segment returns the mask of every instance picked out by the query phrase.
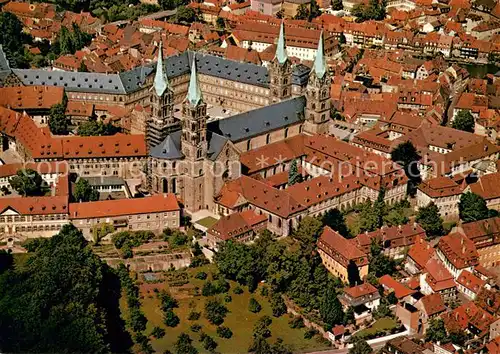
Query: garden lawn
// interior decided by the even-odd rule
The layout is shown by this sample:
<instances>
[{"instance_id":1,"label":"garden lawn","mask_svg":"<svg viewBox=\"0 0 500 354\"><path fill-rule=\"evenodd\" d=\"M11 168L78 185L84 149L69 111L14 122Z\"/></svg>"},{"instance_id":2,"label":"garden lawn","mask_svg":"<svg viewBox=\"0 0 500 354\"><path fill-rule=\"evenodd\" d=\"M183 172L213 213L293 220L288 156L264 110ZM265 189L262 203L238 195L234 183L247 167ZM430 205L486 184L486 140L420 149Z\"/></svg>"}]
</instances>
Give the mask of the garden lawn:
<instances>
[{"instance_id":1,"label":"garden lawn","mask_svg":"<svg viewBox=\"0 0 500 354\"><path fill-rule=\"evenodd\" d=\"M378 331L389 330L393 329L393 328L397 327L396 321L394 319L387 317L383 317L385 318L381 318L371 325L371 326L356 333L355 332L355 336L361 336L363 337L367 335L374 334Z\"/></svg>"},{"instance_id":2,"label":"garden lawn","mask_svg":"<svg viewBox=\"0 0 500 354\"><path fill-rule=\"evenodd\" d=\"M207 229L212 227L218 220L212 217L208 216L206 217L201 219L195 222L195 223L200 225L206 227Z\"/></svg>"},{"instance_id":3,"label":"garden lawn","mask_svg":"<svg viewBox=\"0 0 500 354\"><path fill-rule=\"evenodd\" d=\"M206 352L199 341L200 332L196 333L190 330L190 326L195 323L202 326L201 330L211 336L218 344L216 351L222 353L242 353L247 352L252 340L253 325L261 317L268 314L272 319L271 329L272 337L268 339L271 344L279 337L283 339L285 344L289 345L293 351L318 350L327 348L323 343L319 343L315 338L308 340L304 338L305 329L291 329L288 324L290 318L287 314L278 318L273 317L268 300L260 295L260 287L254 294L250 294L245 286L243 294L234 294L233 289L238 285L230 281L231 287L228 293L232 296L232 302L224 303L224 294L218 296L230 311L227 315L222 325L230 328L233 332L232 338L228 339L220 338L215 331L217 327L209 323L204 316L204 303L210 297L198 296L188 298L185 294L180 294L176 292L170 292L179 300L179 307L173 310L180 319L180 324L174 328L168 327L163 324L162 313L159 307L160 303L153 292L149 294L142 300L143 310L148 320L146 333L150 333L154 326L159 326L166 329L166 336L160 339L152 339L151 343L156 352L173 351L175 341L181 332L185 332L193 339L193 343L200 353ZM201 288L204 281L193 278L202 268L210 276L209 269L214 269L212 265L196 269L189 269L190 283ZM262 307L261 312L254 314L248 310L249 299L253 295ZM195 321L188 321L188 316L191 311L190 303L196 311L201 313L200 319Z\"/></svg>"}]
</instances>

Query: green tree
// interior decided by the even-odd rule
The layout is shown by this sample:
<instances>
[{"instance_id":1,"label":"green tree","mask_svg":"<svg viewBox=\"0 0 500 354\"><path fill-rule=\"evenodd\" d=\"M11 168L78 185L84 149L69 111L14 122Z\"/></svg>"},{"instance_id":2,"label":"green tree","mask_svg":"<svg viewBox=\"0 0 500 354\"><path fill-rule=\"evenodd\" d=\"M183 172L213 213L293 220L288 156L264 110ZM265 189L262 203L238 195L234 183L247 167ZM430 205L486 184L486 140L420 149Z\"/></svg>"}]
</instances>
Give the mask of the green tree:
<instances>
[{"instance_id":1,"label":"green tree","mask_svg":"<svg viewBox=\"0 0 500 354\"><path fill-rule=\"evenodd\" d=\"M68 135L68 120L65 114L66 109L64 104L56 104L51 107L49 114L49 120L48 122L50 131L56 135Z\"/></svg>"},{"instance_id":2,"label":"green tree","mask_svg":"<svg viewBox=\"0 0 500 354\"><path fill-rule=\"evenodd\" d=\"M474 193L470 192L462 193L459 203L459 214L460 218L464 223L469 222L481 220L485 219L489 217L489 213L486 202L482 197Z\"/></svg>"},{"instance_id":3,"label":"green tree","mask_svg":"<svg viewBox=\"0 0 500 354\"><path fill-rule=\"evenodd\" d=\"M338 11L343 9L343 4L342 0L333 0L332 3L332 9Z\"/></svg>"},{"instance_id":4,"label":"green tree","mask_svg":"<svg viewBox=\"0 0 500 354\"><path fill-rule=\"evenodd\" d=\"M174 345L177 354L197 354L198 352L196 348L192 345L192 340L189 335L183 332L178 337Z\"/></svg>"},{"instance_id":5,"label":"green tree","mask_svg":"<svg viewBox=\"0 0 500 354\"><path fill-rule=\"evenodd\" d=\"M432 202L425 207L419 208L415 221L419 223L426 232L428 236L440 236L444 233L443 224L443 220L440 215L438 207Z\"/></svg>"},{"instance_id":6,"label":"green tree","mask_svg":"<svg viewBox=\"0 0 500 354\"><path fill-rule=\"evenodd\" d=\"M421 157L415 147L409 140L400 144L393 149L391 153L391 157L392 161L402 166L408 178L414 183L418 183L420 180L420 173L418 163Z\"/></svg>"},{"instance_id":7,"label":"green tree","mask_svg":"<svg viewBox=\"0 0 500 354\"><path fill-rule=\"evenodd\" d=\"M301 4L297 9L296 15L295 15L294 19L299 20L308 20L310 15L310 12L308 4Z\"/></svg>"},{"instance_id":8,"label":"green tree","mask_svg":"<svg viewBox=\"0 0 500 354\"><path fill-rule=\"evenodd\" d=\"M359 336L355 336L354 338L353 336L353 347L349 349L348 353L351 354L369 354L373 353L373 350L368 343L364 339Z\"/></svg>"},{"instance_id":9,"label":"green tree","mask_svg":"<svg viewBox=\"0 0 500 354\"><path fill-rule=\"evenodd\" d=\"M222 338L228 339L232 337L233 334L230 328L223 326L218 326L216 332L217 330L217 335Z\"/></svg>"},{"instance_id":10,"label":"green tree","mask_svg":"<svg viewBox=\"0 0 500 354\"><path fill-rule=\"evenodd\" d=\"M36 171L32 169L23 169L17 171L16 175L9 180L9 183L14 190L19 194L24 197L31 196L38 196L42 195L46 193L48 189L45 182L42 178L40 174Z\"/></svg>"},{"instance_id":11,"label":"green tree","mask_svg":"<svg viewBox=\"0 0 500 354\"><path fill-rule=\"evenodd\" d=\"M453 121L452 126L455 129L473 133L475 128L475 122L474 118L469 110L460 110L457 115Z\"/></svg>"},{"instance_id":12,"label":"green tree","mask_svg":"<svg viewBox=\"0 0 500 354\"><path fill-rule=\"evenodd\" d=\"M169 309L165 311L164 312L164 316L163 318L164 324L170 327L176 327L180 322L180 320L178 316L170 309Z\"/></svg>"},{"instance_id":13,"label":"green tree","mask_svg":"<svg viewBox=\"0 0 500 354\"><path fill-rule=\"evenodd\" d=\"M392 291L388 294L387 299L387 301L392 305L397 304L398 300L396 296L394 291Z\"/></svg>"},{"instance_id":14,"label":"green tree","mask_svg":"<svg viewBox=\"0 0 500 354\"><path fill-rule=\"evenodd\" d=\"M271 337L271 332L269 328L272 322L272 319L268 316L263 316L254 324L253 331L253 337L267 338Z\"/></svg>"},{"instance_id":15,"label":"green tree","mask_svg":"<svg viewBox=\"0 0 500 354\"><path fill-rule=\"evenodd\" d=\"M279 317L287 312L287 308L285 303L281 294L275 292L275 293L272 294L270 302L271 304L271 309L274 317Z\"/></svg>"},{"instance_id":16,"label":"green tree","mask_svg":"<svg viewBox=\"0 0 500 354\"><path fill-rule=\"evenodd\" d=\"M154 338L160 339L164 337L165 335L165 329L161 328L162 327L155 326L151 332L151 336L156 337Z\"/></svg>"},{"instance_id":17,"label":"green tree","mask_svg":"<svg viewBox=\"0 0 500 354\"><path fill-rule=\"evenodd\" d=\"M217 27L221 29L225 29L225 22L224 18L220 17L218 17L216 21L216 23Z\"/></svg>"},{"instance_id":18,"label":"green tree","mask_svg":"<svg viewBox=\"0 0 500 354\"><path fill-rule=\"evenodd\" d=\"M222 324L228 312L228 310L219 300L215 299L210 299L205 304L204 314L208 321L213 324L218 325Z\"/></svg>"},{"instance_id":19,"label":"green tree","mask_svg":"<svg viewBox=\"0 0 500 354\"><path fill-rule=\"evenodd\" d=\"M73 54L75 51L73 44L73 41L72 36L70 32L67 27L62 26L58 34L58 40L60 53L61 55L68 54Z\"/></svg>"},{"instance_id":20,"label":"green tree","mask_svg":"<svg viewBox=\"0 0 500 354\"><path fill-rule=\"evenodd\" d=\"M257 300L253 297L251 297L249 301L249 311L253 313L257 313L261 311L262 307Z\"/></svg>"},{"instance_id":21,"label":"green tree","mask_svg":"<svg viewBox=\"0 0 500 354\"><path fill-rule=\"evenodd\" d=\"M370 200L369 200L361 206L361 210L359 220L359 230L362 234L362 232L370 232L374 231L378 228L379 222L379 217L377 214L375 209Z\"/></svg>"},{"instance_id":22,"label":"green tree","mask_svg":"<svg viewBox=\"0 0 500 354\"><path fill-rule=\"evenodd\" d=\"M214 339L205 333L202 333L200 336L200 342L204 343L203 344L204 349L210 351L208 352L212 352L217 348L218 344Z\"/></svg>"},{"instance_id":23,"label":"green tree","mask_svg":"<svg viewBox=\"0 0 500 354\"><path fill-rule=\"evenodd\" d=\"M375 319L378 319L386 317L392 317L392 313L389 307L389 301L384 298L382 298L378 307L373 311L373 315Z\"/></svg>"},{"instance_id":24,"label":"green tree","mask_svg":"<svg viewBox=\"0 0 500 354\"><path fill-rule=\"evenodd\" d=\"M328 330L331 330L332 327L338 324L342 324L344 319L344 314L341 303L337 297L337 293L335 288L331 285L329 285L326 290L325 294L323 295L319 309L320 315Z\"/></svg>"},{"instance_id":25,"label":"green tree","mask_svg":"<svg viewBox=\"0 0 500 354\"><path fill-rule=\"evenodd\" d=\"M165 312L166 311L171 310L175 308L178 308L178 301L169 294L166 290L163 290L158 293L158 297L161 303L161 310Z\"/></svg>"},{"instance_id":26,"label":"green tree","mask_svg":"<svg viewBox=\"0 0 500 354\"><path fill-rule=\"evenodd\" d=\"M302 182L302 177L298 170L297 163L297 161L295 159L291 161L290 167L288 173L288 184L289 186Z\"/></svg>"},{"instance_id":27,"label":"green tree","mask_svg":"<svg viewBox=\"0 0 500 354\"><path fill-rule=\"evenodd\" d=\"M448 338L444 324L443 320L440 318L435 318L430 320L430 324L429 327L426 332L425 339L428 342L435 342L433 343L442 342L446 342Z\"/></svg>"},{"instance_id":28,"label":"green tree","mask_svg":"<svg viewBox=\"0 0 500 354\"><path fill-rule=\"evenodd\" d=\"M308 18L309 21L321 15L322 13L319 7L319 6L315 0L311 0L310 7L310 14Z\"/></svg>"},{"instance_id":29,"label":"green tree","mask_svg":"<svg viewBox=\"0 0 500 354\"><path fill-rule=\"evenodd\" d=\"M0 277L0 348L1 352L106 352L111 351L106 322L107 309L109 305L105 301L111 294L106 287L111 285L112 273L91 250L80 231L70 224L63 226L58 234L42 242L29 257L24 266L6 271Z\"/></svg>"},{"instance_id":30,"label":"green tree","mask_svg":"<svg viewBox=\"0 0 500 354\"><path fill-rule=\"evenodd\" d=\"M28 63L24 55L24 44L32 43L32 38L23 31L23 25L19 19L14 14L7 12L2 12L0 15L0 30L2 34L0 37L0 42L9 62L10 66L14 68L28 68Z\"/></svg>"},{"instance_id":31,"label":"green tree","mask_svg":"<svg viewBox=\"0 0 500 354\"><path fill-rule=\"evenodd\" d=\"M75 185L74 198L75 202L84 202L95 201L99 200L99 193L97 190L93 189L88 180L84 179L85 178L80 178Z\"/></svg>"},{"instance_id":32,"label":"green tree","mask_svg":"<svg viewBox=\"0 0 500 354\"><path fill-rule=\"evenodd\" d=\"M81 136L106 136L113 135L119 132L119 128L110 123L105 123L98 121L94 118L93 118L79 125L77 133Z\"/></svg>"},{"instance_id":33,"label":"green tree","mask_svg":"<svg viewBox=\"0 0 500 354\"><path fill-rule=\"evenodd\" d=\"M177 8L176 18L176 22L186 23L189 24L196 21L196 15L195 11L191 8L185 6L181 6Z\"/></svg>"},{"instance_id":34,"label":"green tree","mask_svg":"<svg viewBox=\"0 0 500 354\"><path fill-rule=\"evenodd\" d=\"M395 272L396 268L395 261L391 258L387 256L382 253L381 245L374 239L372 239L371 250L371 254L369 266L369 271L375 275L376 277L380 277L387 274L391 275Z\"/></svg>"},{"instance_id":35,"label":"green tree","mask_svg":"<svg viewBox=\"0 0 500 354\"><path fill-rule=\"evenodd\" d=\"M78 70L78 72L87 72L89 71L87 66L83 60L80 63Z\"/></svg>"},{"instance_id":36,"label":"green tree","mask_svg":"<svg viewBox=\"0 0 500 354\"><path fill-rule=\"evenodd\" d=\"M347 226L345 221L344 214L336 208L328 211L323 215L322 220L323 225L328 226L339 233L341 235L349 239L351 236L350 232Z\"/></svg>"},{"instance_id":37,"label":"green tree","mask_svg":"<svg viewBox=\"0 0 500 354\"><path fill-rule=\"evenodd\" d=\"M384 200L385 196L385 188L381 186L377 199L374 204L373 207L375 216L376 214L376 229L377 229L383 226L385 216L387 215L387 207Z\"/></svg>"},{"instance_id":38,"label":"green tree","mask_svg":"<svg viewBox=\"0 0 500 354\"><path fill-rule=\"evenodd\" d=\"M322 223L319 219L312 217L306 217L301 220L297 228L292 231L292 237L300 242L302 247L306 253L312 252L316 247L316 243L321 234L323 227Z\"/></svg>"}]
</instances>

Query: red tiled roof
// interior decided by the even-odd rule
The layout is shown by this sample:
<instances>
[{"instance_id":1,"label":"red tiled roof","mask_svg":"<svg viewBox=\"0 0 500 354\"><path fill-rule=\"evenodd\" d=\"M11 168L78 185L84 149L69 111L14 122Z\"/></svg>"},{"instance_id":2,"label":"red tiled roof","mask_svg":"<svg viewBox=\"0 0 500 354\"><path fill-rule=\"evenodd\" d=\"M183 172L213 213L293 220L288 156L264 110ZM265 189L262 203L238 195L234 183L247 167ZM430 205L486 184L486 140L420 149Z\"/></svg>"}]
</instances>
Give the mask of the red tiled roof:
<instances>
[{"instance_id":1,"label":"red tiled roof","mask_svg":"<svg viewBox=\"0 0 500 354\"><path fill-rule=\"evenodd\" d=\"M359 297L368 295L373 294L378 292L377 288L376 288L372 285L369 283L363 283L363 284L356 286L344 289L344 292L353 298L357 298Z\"/></svg>"},{"instance_id":2,"label":"red tiled roof","mask_svg":"<svg viewBox=\"0 0 500 354\"><path fill-rule=\"evenodd\" d=\"M452 311L446 313L441 316L443 318L447 331L455 331L459 329L466 330L471 324L482 332L488 330L491 323L495 321L495 317L490 314L475 304L474 302L470 301L458 307Z\"/></svg>"},{"instance_id":3,"label":"red tiled roof","mask_svg":"<svg viewBox=\"0 0 500 354\"><path fill-rule=\"evenodd\" d=\"M408 288L404 285L397 281L389 275L385 275L379 278L379 282L386 290L390 291L394 291L395 295L398 299L403 299L403 298L416 292L415 290L412 290Z\"/></svg>"},{"instance_id":4,"label":"red tiled roof","mask_svg":"<svg viewBox=\"0 0 500 354\"><path fill-rule=\"evenodd\" d=\"M64 196L22 197L4 198L0 198L0 210L2 213L7 210L11 209L22 215L37 215L60 214L68 214L68 195Z\"/></svg>"},{"instance_id":5,"label":"red tiled roof","mask_svg":"<svg viewBox=\"0 0 500 354\"><path fill-rule=\"evenodd\" d=\"M65 137L61 139L63 146L63 154L64 158L88 158L107 157L118 156L141 157L147 155L146 144L144 137L144 135L131 135L118 134L111 136L72 137Z\"/></svg>"},{"instance_id":6,"label":"red tiled roof","mask_svg":"<svg viewBox=\"0 0 500 354\"><path fill-rule=\"evenodd\" d=\"M477 249L484 247L486 247L499 242L498 237L494 238L493 236L500 233L500 217L494 217L488 219L467 223L462 224L461 228L466 236L474 242Z\"/></svg>"},{"instance_id":7,"label":"red tiled roof","mask_svg":"<svg viewBox=\"0 0 500 354\"><path fill-rule=\"evenodd\" d=\"M331 256L335 254L339 254L342 257L341 262L346 268L351 260L355 261L358 266L364 265L368 264L368 259L365 253L360 250L351 242L342 236L332 229L326 225L318 241L318 248L319 248Z\"/></svg>"},{"instance_id":8,"label":"red tiled roof","mask_svg":"<svg viewBox=\"0 0 500 354\"><path fill-rule=\"evenodd\" d=\"M435 178L429 179L422 182L418 187L419 190L427 195L432 198L439 198L452 196L461 194L463 190L462 186L458 185L455 181L447 177L437 177Z\"/></svg>"},{"instance_id":9,"label":"red tiled roof","mask_svg":"<svg viewBox=\"0 0 500 354\"><path fill-rule=\"evenodd\" d=\"M408 255L416 264L419 269L424 269L429 260L433 257L435 253L435 249L424 239L418 236L416 237L415 243L409 250Z\"/></svg>"},{"instance_id":10,"label":"red tiled roof","mask_svg":"<svg viewBox=\"0 0 500 354\"><path fill-rule=\"evenodd\" d=\"M54 104L62 103L64 94L64 88L51 86L17 86L15 87L6 87L0 88L0 105L15 110L27 110L36 109L34 110L44 109L49 110Z\"/></svg>"},{"instance_id":11,"label":"red tiled roof","mask_svg":"<svg viewBox=\"0 0 500 354\"><path fill-rule=\"evenodd\" d=\"M473 241L461 234L457 233L452 233L441 238L438 243L437 247L444 255L449 262L456 268L461 269L477 265L478 263L479 256Z\"/></svg>"},{"instance_id":12,"label":"red tiled roof","mask_svg":"<svg viewBox=\"0 0 500 354\"><path fill-rule=\"evenodd\" d=\"M456 284L452 276L442 263L434 259L430 259L427 263L425 269L428 274L426 280L430 287L436 292L451 288L456 287Z\"/></svg>"},{"instance_id":13,"label":"red tiled roof","mask_svg":"<svg viewBox=\"0 0 500 354\"><path fill-rule=\"evenodd\" d=\"M257 214L252 210L247 210L245 211L231 214L222 218L206 232L224 240L228 240L236 237L250 231L260 224L267 222L267 216Z\"/></svg>"},{"instance_id":14,"label":"red tiled roof","mask_svg":"<svg viewBox=\"0 0 500 354\"><path fill-rule=\"evenodd\" d=\"M429 295L424 296L421 300L423 307L427 315L428 316L432 316L439 313L446 311L446 307L444 303L440 294L438 293L434 293Z\"/></svg>"},{"instance_id":15,"label":"red tiled roof","mask_svg":"<svg viewBox=\"0 0 500 354\"><path fill-rule=\"evenodd\" d=\"M82 219L99 218L119 216L125 216L133 214L139 214L156 213L174 211L179 211L180 207L174 194L166 194L162 195L156 195L149 197L128 199L110 200L99 201L79 203L71 203L69 206L69 214L70 219Z\"/></svg>"},{"instance_id":16,"label":"red tiled roof","mask_svg":"<svg viewBox=\"0 0 500 354\"><path fill-rule=\"evenodd\" d=\"M486 200L500 198L500 183L497 182L500 180L500 172L488 174L481 176L478 182L470 184L469 187L472 192L479 195Z\"/></svg>"},{"instance_id":17,"label":"red tiled roof","mask_svg":"<svg viewBox=\"0 0 500 354\"><path fill-rule=\"evenodd\" d=\"M457 281L457 283L463 286L471 291L476 294L480 293L481 288L487 283L485 281L477 277L473 274L466 270L463 270L460 274L456 281Z\"/></svg>"}]
</instances>

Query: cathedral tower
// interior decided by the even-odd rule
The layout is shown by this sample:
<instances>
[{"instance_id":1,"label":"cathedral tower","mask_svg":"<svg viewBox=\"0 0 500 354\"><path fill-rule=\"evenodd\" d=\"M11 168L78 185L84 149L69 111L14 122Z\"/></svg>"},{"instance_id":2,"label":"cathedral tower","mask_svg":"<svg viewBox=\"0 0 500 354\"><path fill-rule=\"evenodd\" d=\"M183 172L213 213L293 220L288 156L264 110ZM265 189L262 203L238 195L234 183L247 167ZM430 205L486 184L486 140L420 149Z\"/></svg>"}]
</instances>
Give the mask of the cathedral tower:
<instances>
[{"instance_id":1,"label":"cathedral tower","mask_svg":"<svg viewBox=\"0 0 500 354\"><path fill-rule=\"evenodd\" d=\"M305 113L306 120L304 126L304 132L308 134L324 134L328 133L331 106L330 91L331 79L328 70L324 54L323 43L323 33L321 33L319 39L317 52L312 70L311 70L306 89L306 97L307 103Z\"/></svg>"},{"instance_id":2,"label":"cathedral tower","mask_svg":"<svg viewBox=\"0 0 500 354\"><path fill-rule=\"evenodd\" d=\"M201 159L206 157L207 151L207 106L203 99L197 77L195 56L193 54L193 59L189 85L187 95L183 103L182 112L182 127L181 144L182 152L187 159L194 160Z\"/></svg>"},{"instance_id":3,"label":"cathedral tower","mask_svg":"<svg viewBox=\"0 0 500 354\"><path fill-rule=\"evenodd\" d=\"M270 64L269 68L270 86L272 102L278 102L290 98L292 93L292 65L286 53L284 31L284 25L282 21L280 28L279 38L278 39L275 57Z\"/></svg>"},{"instance_id":4,"label":"cathedral tower","mask_svg":"<svg viewBox=\"0 0 500 354\"><path fill-rule=\"evenodd\" d=\"M150 97L152 110L151 117L148 123L147 130L148 145L150 149L161 143L167 136L171 132L177 128L178 124L174 117L174 93L171 87L170 87L163 63L162 52L162 44L160 41L157 64L152 93Z\"/></svg>"}]
</instances>

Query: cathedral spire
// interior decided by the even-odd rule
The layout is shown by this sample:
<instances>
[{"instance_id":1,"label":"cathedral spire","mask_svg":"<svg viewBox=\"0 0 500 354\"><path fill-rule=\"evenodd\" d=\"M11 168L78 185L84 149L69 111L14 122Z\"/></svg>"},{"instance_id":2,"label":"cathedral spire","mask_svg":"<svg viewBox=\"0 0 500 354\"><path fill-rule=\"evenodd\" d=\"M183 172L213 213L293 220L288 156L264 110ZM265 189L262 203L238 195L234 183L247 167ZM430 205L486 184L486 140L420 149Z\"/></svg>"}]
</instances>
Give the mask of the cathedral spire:
<instances>
[{"instance_id":1,"label":"cathedral spire","mask_svg":"<svg viewBox=\"0 0 500 354\"><path fill-rule=\"evenodd\" d=\"M162 43L160 40L159 48L157 64L154 82L154 87L156 92L158 96L162 96L168 86L168 79L166 74L164 71L163 61L162 56L163 48Z\"/></svg>"},{"instance_id":2,"label":"cathedral spire","mask_svg":"<svg viewBox=\"0 0 500 354\"><path fill-rule=\"evenodd\" d=\"M287 60L288 59L285 46L284 29L284 24L282 20L280 27L279 37L278 39L275 57L278 61L280 64L284 64Z\"/></svg>"},{"instance_id":3,"label":"cathedral spire","mask_svg":"<svg viewBox=\"0 0 500 354\"><path fill-rule=\"evenodd\" d=\"M193 106L197 106L202 99L202 94L198 83L196 67L196 61L195 54L193 54L193 58L191 72L190 80L186 100Z\"/></svg>"},{"instance_id":4,"label":"cathedral spire","mask_svg":"<svg viewBox=\"0 0 500 354\"><path fill-rule=\"evenodd\" d=\"M327 69L325 60L323 44L323 32L321 32L318 44L318 47L314 63L314 70L317 77L321 79L325 74Z\"/></svg>"}]
</instances>

